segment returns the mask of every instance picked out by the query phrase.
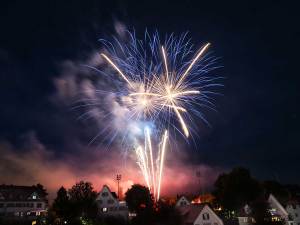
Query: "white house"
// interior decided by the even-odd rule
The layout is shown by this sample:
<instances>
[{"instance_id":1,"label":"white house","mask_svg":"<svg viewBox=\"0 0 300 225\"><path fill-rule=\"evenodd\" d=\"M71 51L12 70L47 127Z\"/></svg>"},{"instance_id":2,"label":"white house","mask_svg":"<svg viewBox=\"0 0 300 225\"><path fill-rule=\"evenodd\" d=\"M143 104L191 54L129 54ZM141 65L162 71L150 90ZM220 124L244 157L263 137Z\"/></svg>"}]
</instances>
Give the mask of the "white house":
<instances>
[{"instance_id":1,"label":"white house","mask_svg":"<svg viewBox=\"0 0 300 225\"><path fill-rule=\"evenodd\" d=\"M237 214L238 224L241 225L249 225L254 223L254 220L252 216L251 215L251 209L247 203Z\"/></svg>"},{"instance_id":2,"label":"white house","mask_svg":"<svg viewBox=\"0 0 300 225\"><path fill-rule=\"evenodd\" d=\"M108 186L104 185L102 189L99 193L96 199L97 204L99 209L99 215L102 216L120 216L127 219L128 217L128 209L125 202L123 201L119 201L119 200L115 192L111 192Z\"/></svg>"},{"instance_id":3,"label":"white house","mask_svg":"<svg viewBox=\"0 0 300 225\"><path fill-rule=\"evenodd\" d=\"M218 216L208 205L200 204L190 204L188 205L177 207L180 212L183 218L184 225L224 225L223 222Z\"/></svg>"},{"instance_id":4,"label":"white house","mask_svg":"<svg viewBox=\"0 0 300 225\"><path fill-rule=\"evenodd\" d=\"M288 202L288 203L286 207L286 211L288 212L289 216L289 217L291 220L290 222L289 220L289 225L300 225L300 206L298 202L296 201L292 201Z\"/></svg>"},{"instance_id":5,"label":"white house","mask_svg":"<svg viewBox=\"0 0 300 225\"><path fill-rule=\"evenodd\" d=\"M35 217L40 215L46 213L47 207L47 202L45 193L41 189L36 186L26 186L4 185L0 185L0 216L11 217Z\"/></svg>"},{"instance_id":6,"label":"white house","mask_svg":"<svg viewBox=\"0 0 300 225\"><path fill-rule=\"evenodd\" d=\"M271 193L268 199L268 201L270 208L270 212L272 216L272 220L277 220L284 219L287 223L289 219L288 214L288 212L286 210L275 197Z\"/></svg>"},{"instance_id":7,"label":"white house","mask_svg":"<svg viewBox=\"0 0 300 225\"><path fill-rule=\"evenodd\" d=\"M177 201L175 205L175 207L179 207L189 205L192 203L186 198L188 197L182 196L177 200Z\"/></svg>"}]
</instances>

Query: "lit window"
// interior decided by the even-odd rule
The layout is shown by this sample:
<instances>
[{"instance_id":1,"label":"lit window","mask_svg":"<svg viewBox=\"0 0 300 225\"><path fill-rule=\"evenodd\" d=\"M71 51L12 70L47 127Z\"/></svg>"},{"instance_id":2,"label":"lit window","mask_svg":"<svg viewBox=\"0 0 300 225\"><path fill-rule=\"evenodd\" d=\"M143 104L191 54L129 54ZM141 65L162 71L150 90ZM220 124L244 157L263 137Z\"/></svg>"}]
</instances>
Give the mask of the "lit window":
<instances>
[{"instance_id":1,"label":"lit window","mask_svg":"<svg viewBox=\"0 0 300 225\"><path fill-rule=\"evenodd\" d=\"M32 197L32 199L37 199L37 196L34 194Z\"/></svg>"},{"instance_id":2,"label":"lit window","mask_svg":"<svg viewBox=\"0 0 300 225\"><path fill-rule=\"evenodd\" d=\"M103 213L104 212L107 212L107 208L102 208Z\"/></svg>"}]
</instances>

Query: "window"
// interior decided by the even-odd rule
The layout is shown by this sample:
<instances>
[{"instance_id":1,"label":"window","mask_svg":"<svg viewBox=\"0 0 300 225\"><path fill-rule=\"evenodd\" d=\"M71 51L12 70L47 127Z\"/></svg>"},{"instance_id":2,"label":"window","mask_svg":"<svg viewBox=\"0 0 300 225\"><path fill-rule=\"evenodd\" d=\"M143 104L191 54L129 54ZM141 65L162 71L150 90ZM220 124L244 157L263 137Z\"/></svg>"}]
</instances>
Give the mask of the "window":
<instances>
[{"instance_id":1,"label":"window","mask_svg":"<svg viewBox=\"0 0 300 225\"><path fill-rule=\"evenodd\" d=\"M15 204L13 203L7 203L7 207L15 207Z\"/></svg>"},{"instance_id":2,"label":"window","mask_svg":"<svg viewBox=\"0 0 300 225\"><path fill-rule=\"evenodd\" d=\"M107 212L107 208L102 208L102 212Z\"/></svg>"},{"instance_id":3,"label":"window","mask_svg":"<svg viewBox=\"0 0 300 225\"><path fill-rule=\"evenodd\" d=\"M34 192L31 197L32 197L32 199L36 200L37 198L37 193Z\"/></svg>"},{"instance_id":4,"label":"window","mask_svg":"<svg viewBox=\"0 0 300 225\"><path fill-rule=\"evenodd\" d=\"M4 204L2 203L0 203L0 208L3 208L4 206Z\"/></svg>"},{"instance_id":5,"label":"window","mask_svg":"<svg viewBox=\"0 0 300 225\"><path fill-rule=\"evenodd\" d=\"M209 214L208 213L205 213L202 215L203 219L204 220L209 220Z\"/></svg>"},{"instance_id":6,"label":"window","mask_svg":"<svg viewBox=\"0 0 300 225\"><path fill-rule=\"evenodd\" d=\"M37 203L37 208L42 208L42 203Z\"/></svg>"},{"instance_id":7,"label":"window","mask_svg":"<svg viewBox=\"0 0 300 225\"><path fill-rule=\"evenodd\" d=\"M187 205L185 201L181 201L180 204L182 206L183 206Z\"/></svg>"},{"instance_id":8,"label":"window","mask_svg":"<svg viewBox=\"0 0 300 225\"><path fill-rule=\"evenodd\" d=\"M114 202L114 200L110 199L106 202L109 204L113 204Z\"/></svg>"},{"instance_id":9,"label":"window","mask_svg":"<svg viewBox=\"0 0 300 225\"><path fill-rule=\"evenodd\" d=\"M108 196L108 192L104 192L100 195L103 197L107 197Z\"/></svg>"},{"instance_id":10,"label":"window","mask_svg":"<svg viewBox=\"0 0 300 225\"><path fill-rule=\"evenodd\" d=\"M299 214L295 213L295 217L298 217L298 215Z\"/></svg>"},{"instance_id":11,"label":"window","mask_svg":"<svg viewBox=\"0 0 300 225\"><path fill-rule=\"evenodd\" d=\"M104 202L102 200L98 200L98 203L101 204Z\"/></svg>"}]
</instances>

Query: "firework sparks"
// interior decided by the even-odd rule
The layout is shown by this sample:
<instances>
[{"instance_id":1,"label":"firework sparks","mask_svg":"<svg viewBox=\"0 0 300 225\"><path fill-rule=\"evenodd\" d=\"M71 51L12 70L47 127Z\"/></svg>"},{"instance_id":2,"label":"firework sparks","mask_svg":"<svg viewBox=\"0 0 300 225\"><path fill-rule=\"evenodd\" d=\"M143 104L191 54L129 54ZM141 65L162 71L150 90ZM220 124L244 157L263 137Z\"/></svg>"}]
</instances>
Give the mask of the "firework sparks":
<instances>
[{"instance_id":1,"label":"firework sparks","mask_svg":"<svg viewBox=\"0 0 300 225\"><path fill-rule=\"evenodd\" d=\"M159 145L159 150L154 163L154 157L151 142L151 137L150 133L149 128L145 127L145 143L144 147L142 146L138 146L135 151L137 156L137 163L139 166L144 177L146 183L148 187L152 192L156 201L160 198L161 186L163 175L164 161L166 152L166 148L168 137L168 133L166 129L165 131L160 144Z\"/></svg>"},{"instance_id":2,"label":"firework sparks","mask_svg":"<svg viewBox=\"0 0 300 225\"><path fill-rule=\"evenodd\" d=\"M213 90L207 89L221 85L213 83L220 77L212 78L206 75L212 69L216 59L212 57L207 57L205 53L210 45L210 42L204 45L192 56L192 46L189 42L185 40L186 34L177 39L172 35L166 38L165 42L162 45L157 33L152 38L147 32L145 35L145 41L137 40L134 34L129 32L130 39L128 44L122 43L116 39L116 45L103 41L105 47L106 53L101 53L102 57L113 70L128 85L122 85L118 86L118 92L111 92L117 94L120 107L125 108L123 117L128 128L122 131L127 134L133 134L127 139L132 141L137 163L144 178L146 184L153 194L156 200L160 199L163 173L168 138L170 133L170 128L181 133L186 139L191 135L190 126L194 123L189 123L195 115L206 121L198 108L203 107L214 109L214 106L209 95L214 94ZM160 144L153 148L151 135L150 130L145 124L151 124L157 136L160 137ZM143 130L143 141L139 140L142 138L136 136L138 130ZM141 127L136 129L136 125Z\"/></svg>"},{"instance_id":3,"label":"firework sparks","mask_svg":"<svg viewBox=\"0 0 300 225\"><path fill-rule=\"evenodd\" d=\"M153 80L138 85L141 86L147 91L143 92L138 92L134 91L128 95L136 98L136 105L142 110L144 115L151 113L155 114L155 111L160 111L165 110L165 107L173 109L180 123L185 136L188 137L189 135L189 130L184 119L179 111L188 112L184 107L179 106L180 102L185 101L193 95L201 94L199 90L189 90L184 83L186 77L192 68L203 54L210 44L208 42L199 52L182 75L178 81L172 76L169 81L169 75L167 59L166 52L163 46L161 47L162 51L163 58L165 70L165 76L160 77L156 75L153 76ZM112 66L124 79L132 88L133 86L132 84L126 76L112 61L109 57L104 54L101 54ZM147 84L150 83L150 86Z\"/></svg>"}]
</instances>

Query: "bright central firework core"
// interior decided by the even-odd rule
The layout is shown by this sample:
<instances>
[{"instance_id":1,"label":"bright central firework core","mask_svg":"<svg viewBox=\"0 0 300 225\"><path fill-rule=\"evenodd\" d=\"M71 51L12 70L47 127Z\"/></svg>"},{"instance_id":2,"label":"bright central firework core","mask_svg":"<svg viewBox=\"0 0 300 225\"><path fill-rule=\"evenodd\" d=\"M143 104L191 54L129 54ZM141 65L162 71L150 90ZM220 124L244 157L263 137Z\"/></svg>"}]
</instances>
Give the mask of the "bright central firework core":
<instances>
[{"instance_id":1,"label":"bright central firework core","mask_svg":"<svg viewBox=\"0 0 300 225\"><path fill-rule=\"evenodd\" d=\"M204 54L210 44L208 43L201 47L190 61L186 62L182 61L192 52L192 46L188 41L184 43L184 36L178 40L172 36L166 40L165 45L160 45L159 37L156 36L151 40L143 42L138 40L131 34L132 39L130 45L123 45L117 41L120 51L116 51L112 44L107 44L110 54L100 54L103 58L126 83L126 90L122 92L122 103L129 112L128 121L143 122L154 124L158 120L156 130L160 140L159 144L154 148L158 150L153 152L150 130L148 127L143 128L144 131L143 144L139 143L136 146L134 151L137 159L137 163L143 175L145 182L153 194L156 201L160 198L164 166L165 156L167 147L168 135L170 126L181 133L187 139L190 135L190 130L187 122L192 121L190 114L195 114L205 120L200 112L194 106L205 106L212 109L212 104L207 94L214 93L210 91L204 89L215 85L209 83L215 79L204 76L195 76L209 71L208 67L215 61L212 58L204 59ZM147 56L147 51L143 45L149 44L151 54ZM171 114L181 126L178 128L171 118ZM176 66L178 60L182 62L178 69ZM124 56L125 58L118 57L120 55ZM161 116L168 115L168 117Z\"/></svg>"}]
</instances>

